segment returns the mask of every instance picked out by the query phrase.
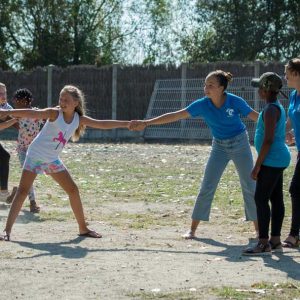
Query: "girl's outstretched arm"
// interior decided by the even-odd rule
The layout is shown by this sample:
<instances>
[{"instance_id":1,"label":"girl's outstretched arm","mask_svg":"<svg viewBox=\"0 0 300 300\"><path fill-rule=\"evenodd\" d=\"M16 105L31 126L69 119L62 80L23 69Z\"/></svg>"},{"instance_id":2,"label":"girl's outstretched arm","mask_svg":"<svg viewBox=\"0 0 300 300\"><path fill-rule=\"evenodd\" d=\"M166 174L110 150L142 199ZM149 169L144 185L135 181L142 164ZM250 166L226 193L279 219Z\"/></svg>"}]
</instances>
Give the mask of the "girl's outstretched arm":
<instances>
[{"instance_id":1,"label":"girl's outstretched arm","mask_svg":"<svg viewBox=\"0 0 300 300\"><path fill-rule=\"evenodd\" d=\"M0 123L0 130L2 130L10 127L19 121L16 119L10 119L10 120Z\"/></svg>"},{"instance_id":2,"label":"girl's outstretched arm","mask_svg":"<svg viewBox=\"0 0 300 300\"><path fill-rule=\"evenodd\" d=\"M9 116L13 118L25 118L42 119L46 119L55 120L57 117L59 110L56 108L47 108L45 109L36 109L38 110L30 109L22 109L4 110L0 110L0 118Z\"/></svg>"},{"instance_id":3,"label":"girl's outstretched arm","mask_svg":"<svg viewBox=\"0 0 300 300\"><path fill-rule=\"evenodd\" d=\"M80 119L80 124L85 126L98 129L102 129L106 130L106 129L125 128L129 128L129 121L109 120L100 120L94 119L90 117L86 116L81 116Z\"/></svg>"},{"instance_id":4,"label":"girl's outstretched arm","mask_svg":"<svg viewBox=\"0 0 300 300\"><path fill-rule=\"evenodd\" d=\"M141 130L145 129L146 126L153 125L157 125L169 123L177 121L182 119L186 119L190 117L190 115L186 109L182 109L182 110L164 114L154 118L145 120L132 120L130 124L130 130Z\"/></svg>"},{"instance_id":5,"label":"girl's outstretched arm","mask_svg":"<svg viewBox=\"0 0 300 300\"><path fill-rule=\"evenodd\" d=\"M164 114L160 116L151 119L145 120L144 121L144 122L147 126L152 125L157 125L169 123L177 121L182 119L186 119L190 117L190 115L186 109L183 109L181 110L169 113Z\"/></svg>"}]
</instances>

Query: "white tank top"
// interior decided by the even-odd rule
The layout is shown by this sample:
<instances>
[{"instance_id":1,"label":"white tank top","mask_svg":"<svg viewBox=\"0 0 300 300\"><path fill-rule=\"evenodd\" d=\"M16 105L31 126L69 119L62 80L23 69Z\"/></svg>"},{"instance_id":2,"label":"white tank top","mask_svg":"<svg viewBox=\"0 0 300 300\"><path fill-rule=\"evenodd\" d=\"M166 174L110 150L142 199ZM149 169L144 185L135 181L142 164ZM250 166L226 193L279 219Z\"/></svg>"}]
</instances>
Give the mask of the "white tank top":
<instances>
[{"instance_id":1,"label":"white tank top","mask_svg":"<svg viewBox=\"0 0 300 300\"><path fill-rule=\"evenodd\" d=\"M27 156L35 160L40 160L43 162L49 163L54 161L58 159L60 154L67 143L79 125L79 116L77 112L75 112L72 122L69 124L65 122L63 117L63 113L60 109L58 116L56 120L52 122L48 120L40 132L32 142L29 147L27 152Z\"/></svg>"}]
</instances>

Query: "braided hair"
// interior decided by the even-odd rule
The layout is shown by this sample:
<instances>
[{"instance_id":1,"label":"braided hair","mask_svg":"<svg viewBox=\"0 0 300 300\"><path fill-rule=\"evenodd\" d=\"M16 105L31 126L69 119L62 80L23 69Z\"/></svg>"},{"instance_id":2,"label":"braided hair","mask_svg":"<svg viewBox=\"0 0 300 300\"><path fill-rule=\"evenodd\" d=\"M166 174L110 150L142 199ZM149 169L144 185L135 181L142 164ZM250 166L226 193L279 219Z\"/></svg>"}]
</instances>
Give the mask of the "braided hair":
<instances>
[{"instance_id":1,"label":"braided hair","mask_svg":"<svg viewBox=\"0 0 300 300\"><path fill-rule=\"evenodd\" d=\"M26 88L21 88L23 89L19 89L14 93L13 98L16 101L24 101L28 103L26 104L30 104L33 100L33 97L31 91Z\"/></svg>"}]
</instances>

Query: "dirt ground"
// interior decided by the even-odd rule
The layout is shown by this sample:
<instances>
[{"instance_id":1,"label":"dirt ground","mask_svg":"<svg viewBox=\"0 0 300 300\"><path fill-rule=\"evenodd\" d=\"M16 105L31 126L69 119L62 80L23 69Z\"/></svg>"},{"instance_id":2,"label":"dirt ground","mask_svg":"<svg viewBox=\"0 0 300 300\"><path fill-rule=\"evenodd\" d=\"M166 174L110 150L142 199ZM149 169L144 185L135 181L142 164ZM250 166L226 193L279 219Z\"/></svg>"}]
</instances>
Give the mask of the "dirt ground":
<instances>
[{"instance_id":1,"label":"dirt ground","mask_svg":"<svg viewBox=\"0 0 300 300\"><path fill-rule=\"evenodd\" d=\"M239 289L251 289L254 283L267 282L274 284L300 280L300 251L296 249L286 249L283 254L274 254L269 257L241 257L242 250L250 243L251 230L242 235L238 227L244 226L245 221L238 219L233 225L222 221L226 216L216 210L212 212L211 221L201 224L197 233L198 238L194 240L185 240L180 237L188 229L192 207L177 201L169 202L121 202L104 201L101 206L102 215L106 212L124 211L134 213L155 211L163 218L173 215L179 216L175 222L161 226L151 226L145 229L130 228L126 226L116 226L104 220L86 217L90 225L104 234L102 239L87 239L77 236L75 220L71 219L65 222L48 220L40 223L39 217L28 212L28 207L24 207L14 227L11 242L0 242L0 282L1 286L0 299L165 299L223 299L210 291L212 288L231 287ZM0 226L4 227L9 208L4 203L0 207ZM135 145L136 152L126 151L135 157L139 151L145 151L146 146ZM170 154L171 145L165 145L161 153ZM86 215L92 214L93 208L88 206ZM201 146L190 146L192 150ZM67 208L57 207L63 212ZM47 204L41 208L47 211ZM188 153L188 148L181 151ZM134 146L126 145L127 149Z\"/></svg>"}]
</instances>

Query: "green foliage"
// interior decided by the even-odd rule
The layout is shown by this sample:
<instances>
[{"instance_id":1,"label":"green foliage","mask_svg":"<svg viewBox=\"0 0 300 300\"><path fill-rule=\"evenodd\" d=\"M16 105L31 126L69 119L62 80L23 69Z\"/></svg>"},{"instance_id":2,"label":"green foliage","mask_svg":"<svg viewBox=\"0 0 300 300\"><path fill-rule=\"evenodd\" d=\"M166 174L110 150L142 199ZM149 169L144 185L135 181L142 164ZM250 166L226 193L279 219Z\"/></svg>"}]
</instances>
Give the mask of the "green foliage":
<instances>
[{"instance_id":1,"label":"green foliage","mask_svg":"<svg viewBox=\"0 0 300 300\"><path fill-rule=\"evenodd\" d=\"M300 6L299 2L293 0L285 1L261 1L253 0L249 1L245 0L240 1L230 0L213 0L211 1L197 0L197 26L191 34L182 38L182 45L188 54L186 60L200 62L221 60L250 61L257 59L268 60L284 60L289 57L299 55L300 49L299 39L300 17L299 19ZM202 24L207 24L204 28Z\"/></svg>"},{"instance_id":2,"label":"green foliage","mask_svg":"<svg viewBox=\"0 0 300 300\"><path fill-rule=\"evenodd\" d=\"M177 64L182 61L191 62L234 61L251 61L258 59L265 61L285 61L300 54L300 2L296 0L279 1L245 0L196 0L192 1L182 0L124 0L52 0L1 0L0 5L0 68L5 69L27 69L52 64L63 67L76 64L94 64L99 66L116 62L127 64L140 63L147 65L164 64Z\"/></svg>"},{"instance_id":3,"label":"green foliage","mask_svg":"<svg viewBox=\"0 0 300 300\"><path fill-rule=\"evenodd\" d=\"M0 41L1 49L8 49L0 51L0 66L6 69L10 66L17 68L29 69L39 66L43 66L51 64L57 65L62 67L73 64L95 64L111 63L114 58L114 46L122 37L119 24L121 0L104 0L100 1L94 0L75 0L71 1L57 0L50 1L46 0L28 0L8 1L1 1L1 20ZM17 57L13 57L13 53L18 53ZM102 57L105 57L102 63Z\"/></svg>"}]
</instances>

